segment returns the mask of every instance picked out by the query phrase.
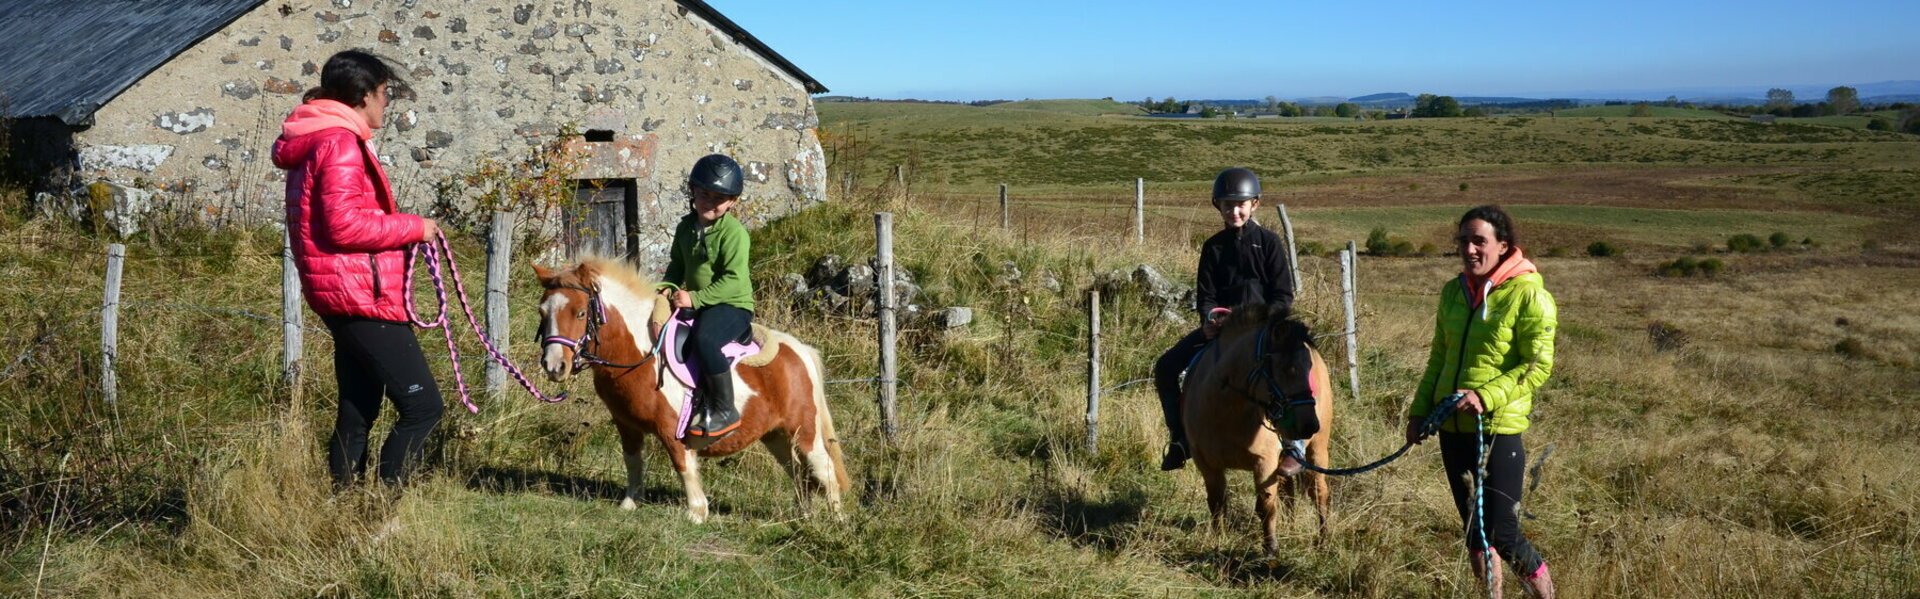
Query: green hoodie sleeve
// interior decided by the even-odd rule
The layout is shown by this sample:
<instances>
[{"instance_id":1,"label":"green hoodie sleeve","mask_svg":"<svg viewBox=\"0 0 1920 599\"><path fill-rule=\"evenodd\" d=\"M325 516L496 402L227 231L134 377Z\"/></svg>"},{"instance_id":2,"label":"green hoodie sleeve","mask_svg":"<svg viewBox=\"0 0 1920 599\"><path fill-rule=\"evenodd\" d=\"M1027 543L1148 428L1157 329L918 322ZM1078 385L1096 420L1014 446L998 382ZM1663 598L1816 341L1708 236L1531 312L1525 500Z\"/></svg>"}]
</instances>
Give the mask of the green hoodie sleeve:
<instances>
[{"instance_id":1,"label":"green hoodie sleeve","mask_svg":"<svg viewBox=\"0 0 1920 599\"><path fill-rule=\"evenodd\" d=\"M1508 369L1476 390L1489 412L1498 413L1516 398L1532 398L1534 391L1546 382L1552 372L1557 324L1557 308L1550 293L1541 287L1534 287L1526 296L1515 319L1512 346L1520 359L1514 367Z\"/></svg>"},{"instance_id":2,"label":"green hoodie sleeve","mask_svg":"<svg viewBox=\"0 0 1920 599\"><path fill-rule=\"evenodd\" d=\"M695 308L702 308L717 304L728 304L752 311L754 307L750 268L751 241L745 227L729 215L710 229L707 241L711 257L712 279L691 294Z\"/></svg>"},{"instance_id":3,"label":"green hoodie sleeve","mask_svg":"<svg viewBox=\"0 0 1920 599\"><path fill-rule=\"evenodd\" d=\"M1424 419L1432 410L1434 406L1433 396L1436 389L1447 351L1447 341L1441 320L1445 317L1448 294L1452 288L1451 284L1443 287L1435 313L1434 329L1427 364L1408 413L1412 419Z\"/></svg>"}]
</instances>

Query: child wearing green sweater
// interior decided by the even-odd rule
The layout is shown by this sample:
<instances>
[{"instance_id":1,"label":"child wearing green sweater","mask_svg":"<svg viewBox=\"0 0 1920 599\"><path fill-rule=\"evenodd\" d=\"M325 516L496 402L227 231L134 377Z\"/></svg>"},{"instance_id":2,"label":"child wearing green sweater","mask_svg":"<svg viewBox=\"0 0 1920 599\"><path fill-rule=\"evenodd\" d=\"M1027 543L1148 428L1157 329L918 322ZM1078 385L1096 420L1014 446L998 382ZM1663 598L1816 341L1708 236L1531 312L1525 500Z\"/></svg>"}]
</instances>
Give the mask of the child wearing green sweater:
<instances>
[{"instance_id":1,"label":"child wearing green sweater","mask_svg":"<svg viewBox=\"0 0 1920 599\"><path fill-rule=\"evenodd\" d=\"M697 399L685 436L687 446L699 449L738 429L740 417L728 358L720 351L727 343L747 337L754 310L753 290L749 272L751 241L746 228L728 212L737 206L743 186L742 168L730 157L714 153L698 160L688 176L691 211L677 226L670 251L670 258L663 282L672 286L670 300L674 308L689 308L695 311L692 341L702 369Z\"/></svg>"}]
</instances>

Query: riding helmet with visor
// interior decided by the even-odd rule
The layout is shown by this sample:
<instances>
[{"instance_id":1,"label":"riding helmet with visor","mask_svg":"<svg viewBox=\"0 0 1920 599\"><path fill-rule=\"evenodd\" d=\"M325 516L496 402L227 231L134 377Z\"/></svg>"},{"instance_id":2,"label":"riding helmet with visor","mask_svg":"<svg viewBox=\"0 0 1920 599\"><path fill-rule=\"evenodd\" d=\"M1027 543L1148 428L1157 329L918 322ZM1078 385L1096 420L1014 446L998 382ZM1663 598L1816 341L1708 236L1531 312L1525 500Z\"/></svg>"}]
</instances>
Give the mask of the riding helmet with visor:
<instances>
[{"instance_id":1,"label":"riding helmet with visor","mask_svg":"<svg viewBox=\"0 0 1920 599\"><path fill-rule=\"evenodd\" d=\"M736 161L728 156L720 154L711 154L700 159L694 164L689 175L689 185L702 188L714 193L729 196L739 196L743 190L743 178L742 169Z\"/></svg>"},{"instance_id":2,"label":"riding helmet with visor","mask_svg":"<svg viewBox=\"0 0 1920 599\"><path fill-rule=\"evenodd\" d=\"M1212 194L1212 202L1217 203L1224 201L1236 202L1260 198L1261 188L1258 176L1248 168L1236 167L1221 171L1215 179Z\"/></svg>"}]
</instances>

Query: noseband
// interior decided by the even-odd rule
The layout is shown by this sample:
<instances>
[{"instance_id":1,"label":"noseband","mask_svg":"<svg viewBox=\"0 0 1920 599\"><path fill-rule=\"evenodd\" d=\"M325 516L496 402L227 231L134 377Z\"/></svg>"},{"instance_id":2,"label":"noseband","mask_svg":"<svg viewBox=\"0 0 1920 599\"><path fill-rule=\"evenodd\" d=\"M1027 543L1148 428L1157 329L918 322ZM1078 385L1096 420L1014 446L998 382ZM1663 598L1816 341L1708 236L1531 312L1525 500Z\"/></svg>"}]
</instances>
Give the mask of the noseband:
<instances>
[{"instance_id":1,"label":"noseband","mask_svg":"<svg viewBox=\"0 0 1920 599\"><path fill-rule=\"evenodd\" d=\"M542 348L555 344L562 345L574 351L574 356L570 366L570 373L576 373L590 366L604 366L612 368L635 368L645 364L658 354L660 340L657 334L653 349L641 360L632 364L617 364L603 359L591 350L599 345L598 332L606 322L606 311L598 289L571 285L561 285L554 288L571 289L583 292L588 296L589 309L585 324L583 335L577 339L561 336L549 336L542 340Z\"/></svg>"},{"instance_id":2,"label":"noseband","mask_svg":"<svg viewBox=\"0 0 1920 599\"><path fill-rule=\"evenodd\" d=\"M1281 425L1283 420L1290 420L1289 409L1295 407L1316 405L1316 401L1310 385L1302 392L1290 395L1281 389L1274 377L1268 351L1267 337L1271 327L1263 327L1256 338L1256 362L1259 366L1250 372L1246 381L1247 387L1252 388L1257 379L1264 383L1269 395L1265 401L1255 398L1253 393L1248 393L1248 398L1261 408L1269 422L1277 426Z\"/></svg>"}]
</instances>

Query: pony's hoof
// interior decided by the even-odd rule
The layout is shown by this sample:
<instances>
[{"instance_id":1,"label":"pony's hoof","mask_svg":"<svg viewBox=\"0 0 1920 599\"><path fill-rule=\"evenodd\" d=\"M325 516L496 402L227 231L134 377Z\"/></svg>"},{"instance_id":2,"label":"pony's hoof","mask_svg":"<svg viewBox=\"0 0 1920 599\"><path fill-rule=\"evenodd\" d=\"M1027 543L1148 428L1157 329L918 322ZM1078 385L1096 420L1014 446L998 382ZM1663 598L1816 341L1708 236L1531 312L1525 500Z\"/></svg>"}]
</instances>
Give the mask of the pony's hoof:
<instances>
[{"instance_id":1,"label":"pony's hoof","mask_svg":"<svg viewBox=\"0 0 1920 599\"><path fill-rule=\"evenodd\" d=\"M637 509L637 504L631 497L623 498L623 500L619 506L621 510L630 511Z\"/></svg>"},{"instance_id":2,"label":"pony's hoof","mask_svg":"<svg viewBox=\"0 0 1920 599\"><path fill-rule=\"evenodd\" d=\"M708 518L708 509L704 506L690 508L687 515L690 521L695 524L704 524Z\"/></svg>"}]
</instances>

